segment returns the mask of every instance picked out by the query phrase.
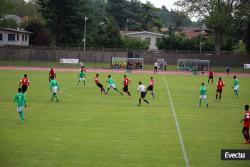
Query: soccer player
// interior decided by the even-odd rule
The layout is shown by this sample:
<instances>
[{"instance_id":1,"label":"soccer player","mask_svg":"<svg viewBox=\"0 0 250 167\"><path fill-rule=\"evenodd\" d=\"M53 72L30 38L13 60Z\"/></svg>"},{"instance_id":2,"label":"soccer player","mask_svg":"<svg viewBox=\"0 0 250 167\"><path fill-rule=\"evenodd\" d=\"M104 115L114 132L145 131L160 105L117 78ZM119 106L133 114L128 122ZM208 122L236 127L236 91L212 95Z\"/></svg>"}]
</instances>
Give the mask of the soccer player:
<instances>
[{"instance_id":1,"label":"soccer player","mask_svg":"<svg viewBox=\"0 0 250 167\"><path fill-rule=\"evenodd\" d=\"M56 78L56 73L54 69L52 67L49 72L49 82L50 82L52 77L55 78Z\"/></svg>"},{"instance_id":2,"label":"soccer player","mask_svg":"<svg viewBox=\"0 0 250 167\"><path fill-rule=\"evenodd\" d=\"M138 106L141 106L141 101L143 98L143 101L147 103L149 106L149 102L145 99L145 97L147 93L147 89L145 85L142 85L142 83L140 80L139 85L137 90L139 90L137 91L141 93L139 100L139 102Z\"/></svg>"},{"instance_id":3,"label":"soccer player","mask_svg":"<svg viewBox=\"0 0 250 167\"><path fill-rule=\"evenodd\" d=\"M25 94L27 90L28 86L30 86L30 82L28 76L27 78L27 74L24 74L24 77L20 80L19 87L20 88L21 86L22 93L24 93Z\"/></svg>"},{"instance_id":4,"label":"soccer player","mask_svg":"<svg viewBox=\"0 0 250 167\"><path fill-rule=\"evenodd\" d=\"M84 70L82 68L80 72L78 75L78 80L79 78L77 85L78 86L81 80L82 82L83 80L84 86L85 87L86 74Z\"/></svg>"},{"instance_id":5,"label":"soccer player","mask_svg":"<svg viewBox=\"0 0 250 167\"><path fill-rule=\"evenodd\" d=\"M236 76L232 77L234 78L234 83L233 81L234 86L232 87L234 91L234 95L238 97L239 81Z\"/></svg>"},{"instance_id":6,"label":"soccer player","mask_svg":"<svg viewBox=\"0 0 250 167\"><path fill-rule=\"evenodd\" d=\"M58 82L55 80L56 79L52 77L50 83L50 87L52 94L51 100L52 102L55 96L57 102L59 102L59 100L57 96L57 93L59 90Z\"/></svg>"},{"instance_id":7,"label":"soccer player","mask_svg":"<svg viewBox=\"0 0 250 167\"><path fill-rule=\"evenodd\" d=\"M223 82L221 77L219 77L219 79L217 83L216 97L216 100L214 101L217 101L218 97L219 94L219 100L221 100L222 90L225 85L224 82Z\"/></svg>"},{"instance_id":8,"label":"soccer player","mask_svg":"<svg viewBox=\"0 0 250 167\"><path fill-rule=\"evenodd\" d=\"M155 97L153 90L155 82L152 76L150 79L149 86L147 87L147 91L151 91L150 92L154 99Z\"/></svg>"},{"instance_id":9,"label":"soccer player","mask_svg":"<svg viewBox=\"0 0 250 167\"><path fill-rule=\"evenodd\" d=\"M123 82L124 88L123 86L123 90L126 94L127 93L130 97L131 95L128 89L128 86L131 80L125 75L124 74Z\"/></svg>"},{"instance_id":10,"label":"soccer player","mask_svg":"<svg viewBox=\"0 0 250 167\"><path fill-rule=\"evenodd\" d=\"M16 103L17 107L17 111L19 114L19 115L21 122L24 122L25 121L23 107L26 107L26 101L25 96L22 92L22 89L20 88L18 88L18 92L14 97L14 103Z\"/></svg>"},{"instance_id":11,"label":"soccer player","mask_svg":"<svg viewBox=\"0 0 250 167\"><path fill-rule=\"evenodd\" d=\"M80 71L83 70L86 74L87 72L84 66L82 64Z\"/></svg>"},{"instance_id":12,"label":"soccer player","mask_svg":"<svg viewBox=\"0 0 250 167\"><path fill-rule=\"evenodd\" d=\"M99 74L96 74L95 78L94 78L96 85L100 88L101 92L101 93L105 93L105 90L103 86L99 81Z\"/></svg>"},{"instance_id":13,"label":"soccer player","mask_svg":"<svg viewBox=\"0 0 250 167\"><path fill-rule=\"evenodd\" d=\"M210 68L208 74L208 83L210 83L210 79L212 84L213 84L213 80L214 74L213 70Z\"/></svg>"},{"instance_id":14,"label":"soccer player","mask_svg":"<svg viewBox=\"0 0 250 167\"><path fill-rule=\"evenodd\" d=\"M158 62L155 62L154 65L154 74L157 74L158 66Z\"/></svg>"},{"instance_id":15,"label":"soccer player","mask_svg":"<svg viewBox=\"0 0 250 167\"><path fill-rule=\"evenodd\" d=\"M107 90L106 94L108 94L108 92L110 89L111 88L112 88L116 91L120 93L122 96L123 94L123 93L117 89L115 83L112 78L111 75L108 75L108 80L105 82L108 82L109 86Z\"/></svg>"},{"instance_id":16,"label":"soccer player","mask_svg":"<svg viewBox=\"0 0 250 167\"><path fill-rule=\"evenodd\" d=\"M202 82L200 89L200 98L198 106L200 107L201 105L202 100L204 100L206 102L206 106L208 107L208 103L206 98L206 94L207 90L205 84Z\"/></svg>"},{"instance_id":17,"label":"soccer player","mask_svg":"<svg viewBox=\"0 0 250 167\"><path fill-rule=\"evenodd\" d=\"M244 121L242 132L245 139L246 140L242 143L245 144L250 144L249 134L250 118L249 105L245 105L245 115L243 119L240 121L242 122Z\"/></svg>"}]
</instances>

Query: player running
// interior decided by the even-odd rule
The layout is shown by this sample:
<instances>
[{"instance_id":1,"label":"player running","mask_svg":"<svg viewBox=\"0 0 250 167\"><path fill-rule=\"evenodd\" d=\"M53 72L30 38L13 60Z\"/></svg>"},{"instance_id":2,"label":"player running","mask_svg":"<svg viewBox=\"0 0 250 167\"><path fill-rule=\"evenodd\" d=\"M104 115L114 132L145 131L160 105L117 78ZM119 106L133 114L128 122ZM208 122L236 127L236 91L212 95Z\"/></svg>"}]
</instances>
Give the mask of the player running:
<instances>
[{"instance_id":1,"label":"player running","mask_svg":"<svg viewBox=\"0 0 250 167\"><path fill-rule=\"evenodd\" d=\"M204 100L206 103L207 108L208 106L208 102L207 101L206 94L207 90L205 85L202 81L202 83L200 87L200 98L198 106L200 107L201 105L202 100Z\"/></svg>"},{"instance_id":2,"label":"player running","mask_svg":"<svg viewBox=\"0 0 250 167\"><path fill-rule=\"evenodd\" d=\"M233 85L234 84L232 88L233 88L234 92L234 94L237 98L238 96L239 82L239 81L236 76L233 77L234 79Z\"/></svg>"},{"instance_id":3,"label":"player running","mask_svg":"<svg viewBox=\"0 0 250 167\"><path fill-rule=\"evenodd\" d=\"M19 115L21 122L24 122L25 120L24 114L23 107L26 107L26 101L25 96L22 92L22 89L20 88L18 88L18 92L14 97L14 103L16 103L17 107L17 111L19 114Z\"/></svg>"},{"instance_id":4,"label":"player running","mask_svg":"<svg viewBox=\"0 0 250 167\"><path fill-rule=\"evenodd\" d=\"M19 87L20 88L21 86L22 93L24 93L25 94L27 90L28 86L30 86L30 82L28 76L27 78L27 74L24 74L24 77L20 80Z\"/></svg>"},{"instance_id":5,"label":"player running","mask_svg":"<svg viewBox=\"0 0 250 167\"><path fill-rule=\"evenodd\" d=\"M223 82L221 77L219 77L219 79L217 83L216 97L216 100L214 101L217 101L218 97L219 94L219 100L221 100L222 90L225 85L224 82Z\"/></svg>"},{"instance_id":6,"label":"player running","mask_svg":"<svg viewBox=\"0 0 250 167\"><path fill-rule=\"evenodd\" d=\"M110 89L111 88L112 88L116 91L120 93L122 96L123 94L123 93L117 89L115 83L112 78L111 75L108 75L108 80L105 82L108 82L109 86L107 90L106 94L108 94L108 92Z\"/></svg>"},{"instance_id":7,"label":"player running","mask_svg":"<svg viewBox=\"0 0 250 167\"><path fill-rule=\"evenodd\" d=\"M155 97L153 90L155 82L152 76L150 79L149 86L147 87L147 91L151 91L150 92L154 99Z\"/></svg>"},{"instance_id":8,"label":"player running","mask_svg":"<svg viewBox=\"0 0 250 167\"><path fill-rule=\"evenodd\" d=\"M94 79L96 84L100 89L101 93L105 93L105 90L103 86L99 81L99 74L96 74L96 75Z\"/></svg>"},{"instance_id":9,"label":"player running","mask_svg":"<svg viewBox=\"0 0 250 167\"><path fill-rule=\"evenodd\" d=\"M214 74L213 70L210 68L208 74L208 83L210 83L210 79L212 84L213 84L213 80Z\"/></svg>"},{"instance_id":10,"label":"player running","mask_svg":"<svg viewBox=\"0 0 250 167\"><path fill-rule=\"evenodd\" d=\"M123 86L123 90L126 94L127 93L130 97L131 95L128 89L128 86L131 80L125 75L124 74L123 82L124 88Z\"/></svg>"},{"instance_id":11,"label":"player running","mask_svg":"<svg viewBox=\"0 0 250 167\"><path fill-rule=\"evenodd\" d=\"M137 106L141 106L141 101L143 98L143 101L147 103L149 106L149 102L145 99L145 97L147 93L147 89L145 85L142 85L142 84L141 80L139 83L138 89L137 89L139 93L140 91L141 96L140 94L139 103Z\"/></svg>"},{"instance_id":12,"label":"player running","mask_svg":"<svg viewBox=\"0 0 250 167\"><path fill-rule=\"evenodd\" d=\"M246 140L242 143L244 144L250 144L249 131L250 122L250 118L249 105L245 105L245 115L243 119L240 121L242 122L244 121L242 132L245 139Z\"/></svg>"},{"instance_id":13,"label":"player running","mask_svg":"<svg viewBox=\"0 0 250 167\"><path fill-rule=\"evenodd\" d=\"M77 87L79 85L80 81L83 81L84 85L85 88L86 73L82 68L80 72L78 75L78 80Z\"/></svg>"},{"instance_id":14,"label":"player running","mask_svg":"<svg viewBox=\"0 0 250 167\"><path fill-rule=\"evenodd\" d=\"M52 93L51 101L53 101L54 97L55 97L57 102L59 102L59 100L57 96L57 93L59 90L58 82L55 80L56 79L52 77L50 83L50 89Z\"/></svg>"},{"instance_id":15,"label":"player running","mask_svg":"<svg viewBox=\"0 0 250 167\"><path fill-rule=\"evenodd\" d=\"M50 82L52 77L55 78L56 78L56 73L54 69L52 67L49 72L49 82Z\"/></svg>"}]
</instances>

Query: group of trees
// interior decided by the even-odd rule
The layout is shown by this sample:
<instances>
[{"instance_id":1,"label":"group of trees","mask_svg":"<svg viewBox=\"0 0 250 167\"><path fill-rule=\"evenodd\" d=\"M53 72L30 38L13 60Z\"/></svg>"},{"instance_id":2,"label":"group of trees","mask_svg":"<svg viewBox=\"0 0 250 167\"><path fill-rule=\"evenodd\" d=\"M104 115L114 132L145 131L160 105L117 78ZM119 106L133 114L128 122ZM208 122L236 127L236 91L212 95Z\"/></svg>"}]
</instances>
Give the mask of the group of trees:
<instances>
[{"instance_id":1,"label":"group of trees","mask_svg":"<svg viewBox=\"0 0 250 167\"><path fill-rule=\"evenodd\" d=\"M250 26L250 0L179 0L175 3L179 6L186 12L192 15L204 20L206 24L209 29L213 30L214 39L215 43L215 50L217 54L220 54L221 46L226 46L229 50L233 48L240 40L243 40L246 45L248 52L250 52L250 44L249 46L250 40L249 36Z\"/></svg>"},{"instance_id":2,"label":"group of trees","mask_svg":"<svg viewBox=\"0 0 250 167\"><path fill-rule=\"evenodd\" d=\"M120 31L140 31L144 30L156 32L160 32L162 27L168 27L167 36L158 42L158 48L185 49L199 49L201 41L203 50L216 50L219 54L221 49L231 50L245 48L250 52L250 0L177 0L175 4L179 6L179 10L169 10L164 6L161 8L156 8L150 2L142 3L138 0L29 0L28 2L23 0L0 0L0 26L13 27L20 26L28 30L33 32L31 39L31 44L42 45L69 45L78 46L83 44L85 21L85 16L88 18L86 22L87 31L86 36L87 46L110 47L123 47L146 48L148 47L146 42L141 40L125 38L120 35ZM193 39L188 39L180 33L180 27L191 26L195 26L201 28L202 23L205 23L212 32L207 37L199 36ZM15 14L21 16L29 16L29 19L22 23L22 25L16 25L10 20L2 19L3 14ZM194 16L200 19L196 22L192 22L189 16Z\"/></svg>"}]
</instances>

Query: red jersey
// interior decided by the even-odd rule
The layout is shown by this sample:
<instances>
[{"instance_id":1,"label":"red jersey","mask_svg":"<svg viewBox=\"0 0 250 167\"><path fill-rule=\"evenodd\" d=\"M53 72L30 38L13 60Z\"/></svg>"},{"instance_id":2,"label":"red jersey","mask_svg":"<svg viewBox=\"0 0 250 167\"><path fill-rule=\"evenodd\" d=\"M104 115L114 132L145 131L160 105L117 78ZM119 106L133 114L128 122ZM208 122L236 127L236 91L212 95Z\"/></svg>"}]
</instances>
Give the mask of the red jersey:
<instances>
[{"instance_id":1,"label":"red jersey","mask_svg":"<svg viewBox=\"0 0 250 167\"><path fill-rule=\"evenodd\" d=\"M209 71L209 76L213 76L214 72L213 71Z\"/></svg>"},{"instance_id":2,"label":"red jersey","mask_svg":"<svg viewBox=\"0 0 250 167\"><path fill-rule=\"evenodd\" d=\"M129 84L129 79L127 77L123 79L123 82L124 86L128 86Z\"/></svg>"},{"instance_id":3,"label":"red jersey","mask_svg":"<svg viewBox=\"0 0 250 167\"><path fill-rule=\"evenodd\" d=\"M99 77L95 77L94 79L96 84L99 84Z\"/></svg>"},{"instance_id":4,"label":"red jersey","mask_svg":"<svg viewBox=\"0 0 250 167\"><path fill-rule=\"evenodd\" d=\"M29 79L24 77L24 78L21 79L20 82L22 86L28 86L29 84Z\"/></svg>"},{"instance_id":5,"label":"red jersey","mask_svg":"<svg viewBox=\"0 0 250 167\"><path fill-rule=\"evenodd\" d=\"M49 75L50 77L54 77L56 73L54 70L50 70Z\"/></svg>"},{"instance_id":6,"label":"red jersey","mask_svg":"<svg viewBox=\"0 0 250 167\"><path fill-rule=\"evenodd\" d=\"M225 85L223 81L218 81L217 84L217 89L222 89L224 86Z\"/></svg>"},{"instance_id":7,"label":"red jersey","mask_svg":"<svg viewBox=\"0 0 250 167\"><path fill-rule=\"evenodd\" d=\"M153 79L151 79L149 83L150 86L154 86L155 83Z\"/></svg>"},{"instance_id":8,"label":"red jersey","mask_svg":"<svg viewBox=\"0 0 250 167\"><path fill-rule=\"evenodd\" d=\"M245 112L244 123L244 127L249 127L250 125L250 112L248 111Z\"/></svg>"}]
</instances>

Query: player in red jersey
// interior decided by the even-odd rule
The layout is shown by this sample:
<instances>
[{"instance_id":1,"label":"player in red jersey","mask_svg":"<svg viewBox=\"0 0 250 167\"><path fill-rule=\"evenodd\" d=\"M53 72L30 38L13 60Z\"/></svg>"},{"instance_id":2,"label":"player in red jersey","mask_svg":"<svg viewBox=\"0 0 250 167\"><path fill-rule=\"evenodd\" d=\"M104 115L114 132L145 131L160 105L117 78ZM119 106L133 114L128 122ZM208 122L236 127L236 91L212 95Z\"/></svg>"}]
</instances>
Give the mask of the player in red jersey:
<instances>
[{"instance_id":1,"label":"player in red jersey","mask_svg":"<svg viewBox=\"0 0 250 167\"><path fill-rule=\"evenodd\" d=\"M213 84L213 80L214 74L213 70L210 68L208 74L208 83L210 83L210 79L212 84Z\"/></svg>"},{"instance_id":2,"label":"player in red jersey","mask_svg":"<svg viewBox=\"0 0 250 167\"><path fill-rule=\"evenodd\" d=\"M151 91L150 92L154 99L155 97L153 90L155 82L152 76L150 79L149 86L147 87L147 91Z\"/></svg>"},{"instance_id":3,"label":"player in red jersey","mask_svg":"<svg viewBox=\"0 0 250 167\"><path fill-rule=\"evenodd\" d=\"M225 86L224 82L223 82L221 77L220 77L217 83L216 97L216 102L218 98L218 94L219 96L219 100L221 100L221 96L223 87Z\"/></svg>"},{"instance_id":4,"label":"player in red jersey","mask_svg":"<svg viewBox=\"0 0 250 167\"><path fill-rule=\"evenodd\" d=\"M21 86L22 92L22 93L26 93L27 89L30 84L29 77L28 79L27 74L24 74L24 77L20 80L19 87L20 88Z\"/></svg>"},{"instance_id":5,"label":"player in red jersey","mask_svg":"<svg viewBox=\"0 0 250 167\"><path fill-rule=\"evenodd\" d=\"M242 143L245 144L250 144L249 132L250 120L250 116L249 105L245 105L245 114L244 119L241 120L242 123L244 121L242 132L245 139L246 140Z\"/></svg>"},{"instance_id":6,"label":"player in red jersey","mask_svg":"<svg viewBox=\"0 0 250 167\"><path fill-rule=\"evenodd\" d=\"M49 72L49 83L52 78L56 78L56 73L54 69L52 67Z\"/></svg>"},{"instance_id":7,"label":"player in red jersey","mask_svg":"<svg viewBox=\"0 0 250 167\"><path fill-rule=\"evenodd\" d=\"M99 74L96 74L95 78L94 78L96 85L100 88L101 92L101 93L105 93L105 90L103 86L99 81Z\"/></svg>"},{"instance_id":8,"label":"player in red jersey","mask_svg":"<svg viewBox=\"0 0 250 167\"><path fill-rule=\"evenodd\" d=\"M123 82L124 88L123 86L123 90L126 94L127 93L130 97L131 95L128 89L128 86L131 80L125 75L124 74Z\"/></svg>"}]
</instances>

